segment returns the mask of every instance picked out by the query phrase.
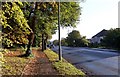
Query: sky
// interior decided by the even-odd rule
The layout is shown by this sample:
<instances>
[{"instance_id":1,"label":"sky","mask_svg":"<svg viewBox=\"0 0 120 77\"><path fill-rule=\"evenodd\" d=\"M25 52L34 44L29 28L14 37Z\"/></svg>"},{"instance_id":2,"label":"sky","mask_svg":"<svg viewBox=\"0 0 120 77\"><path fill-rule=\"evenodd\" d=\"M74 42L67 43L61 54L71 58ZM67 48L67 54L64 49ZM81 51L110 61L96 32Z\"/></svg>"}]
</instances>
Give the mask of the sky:
<instances>
[{"instance_id":1,"label":"sky","mask_svg":"<svg viewBox=\"0 0 120 77\"><path fill-rule=\"evenodd\" d=\"M118 26L118 3L120 0L88 0L84 1L86 2L80 3L81 8L82 7L81 11L82 15L80 17L80 21L78 25L77 23L77 27L73 29L74 28L64 28L66 29L61 28L61 38L63 38L67 37L67 34L73 30L78 30L82 36L86 36L87 39L89 39L93 36L99 32L104 29L108 30L112 28L117 28ZM58 31L57 33L53 35L51 41L56 40L54 39L58 39Z\"/></svg>"}]
</instances>

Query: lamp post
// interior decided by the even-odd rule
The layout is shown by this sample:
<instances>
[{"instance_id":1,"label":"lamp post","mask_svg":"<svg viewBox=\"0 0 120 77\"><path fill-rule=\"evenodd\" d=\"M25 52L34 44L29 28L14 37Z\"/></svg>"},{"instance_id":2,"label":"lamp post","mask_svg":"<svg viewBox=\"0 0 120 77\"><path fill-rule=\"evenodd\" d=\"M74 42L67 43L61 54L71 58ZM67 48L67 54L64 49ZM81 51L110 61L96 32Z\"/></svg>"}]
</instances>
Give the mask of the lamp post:
<instances>
[{"instance_id":1,"label":"lamp post","mask_svg":"<svg viewBox=\"0 0 120 77\"><path fill-rule=\"evenodd\" d=\"M60 33L60 0L59 0L58 5L58 34L59 46L59 59L61 62L62 58L62 55L61 46Z\"/></svg>"}]
</instances>

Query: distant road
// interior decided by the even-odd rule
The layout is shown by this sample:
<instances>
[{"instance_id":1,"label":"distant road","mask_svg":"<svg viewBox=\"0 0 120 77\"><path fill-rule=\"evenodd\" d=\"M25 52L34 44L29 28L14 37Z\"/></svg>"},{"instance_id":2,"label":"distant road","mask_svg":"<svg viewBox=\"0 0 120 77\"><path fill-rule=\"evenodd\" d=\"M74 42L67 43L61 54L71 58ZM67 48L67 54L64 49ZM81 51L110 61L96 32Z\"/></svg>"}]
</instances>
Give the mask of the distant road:
<instances>
[{"instance_id":1,"label":"distant road","mask_svg":"<svg viewBox=\"0 0 120 77\"><path fill-rule=\"evenodd\" d=\"M81 68L85 71L90 75L118 75L118 56L120 59L120 55L118 53L114 52L113 51L115 50L103 49L96 49L81 47L62 47L62 52L63 52L62 54L64 58L79 69L81 69ZM52 48L52 50L58 52L58 46L54 47L56 48ZM110 52L111 51L113 52Z\"/></svg>"}]
</instances>

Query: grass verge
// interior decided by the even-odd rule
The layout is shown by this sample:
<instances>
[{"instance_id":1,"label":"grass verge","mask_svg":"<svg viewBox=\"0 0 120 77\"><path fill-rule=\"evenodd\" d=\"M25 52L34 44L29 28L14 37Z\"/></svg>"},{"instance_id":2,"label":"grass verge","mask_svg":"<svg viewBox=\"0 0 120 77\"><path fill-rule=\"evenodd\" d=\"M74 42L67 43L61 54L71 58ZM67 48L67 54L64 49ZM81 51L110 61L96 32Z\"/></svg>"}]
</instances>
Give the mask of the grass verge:
<instances>
[{"instance_id":1,"label":"grass verge","mask_svg":"<svg viewBox=\"0 0 120 77\"><path fill-rule=\"evenodd\" d=\"M58 55L56 53L49 49L48 49L44 51L47 56L52 63L53 65L56 69L56 71L57 69L59 73L63 75L78 75L85 76L85 72L84 74L81 70L79 70L76 68L71 64L64 59L62 57L62 61L57 61L58 57Z\"/></svg>"},{"instance_id":2,"label":"grass verge","mask_svg":"<svg viewBox=\"0 0 120 77\"><path fill-rule=\"evenodd\" d=\"M1 72L0 70L0 75L21 75L23 71L24 68L29 61L33 56L33 55L28 56L30 57L18 57L16 56L22 55L25 53L21 50L14 50L10 51L10 50L6 52L1 53L3 54L3 62L1 68L0 66Z\"/></svg>"},{"instance_id":3,"label":"grass verge","mask_svg":"<svg viewBox=\"0 0 120 77\"><path fill-rule=\"evenodd\" d=\"M29 59L27 58L13 57L4 57L5 62L4 63L2 67L0 68L2 69L1 74L4 75L21 75L23 71L24 68L29 61Z\"/></svg>"}]
</instances>

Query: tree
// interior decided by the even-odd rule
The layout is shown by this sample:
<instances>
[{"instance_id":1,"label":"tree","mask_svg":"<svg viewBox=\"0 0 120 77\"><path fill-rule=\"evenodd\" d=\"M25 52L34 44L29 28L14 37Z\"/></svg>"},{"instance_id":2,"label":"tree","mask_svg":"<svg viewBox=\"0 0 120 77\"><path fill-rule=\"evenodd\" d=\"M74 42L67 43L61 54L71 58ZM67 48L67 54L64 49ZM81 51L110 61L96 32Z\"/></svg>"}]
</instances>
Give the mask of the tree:
<instances>
[{"instance_id":1,"label":"tree","mask_svg":"<svg viewBox=\"0 0 120 77\"><path fill-rule=\"evenodd\" d=\"M117 29L112 29L108 30L107 35L103 38L102 42L102 46L103 45L107 47L120 49L120 28L115 28Z\"/></svg>"},{"instance_id":2,"label":"tree","mask_svg":"<svg viewBox=\"0 0 120 77\"><path fill-rule=\"evenodd\" d=\"M74 30L68 34L67 40L68 46L75 46L77 44L75 44L78 40L79 39L81 38L79 31L75 30Z\"/></svg>"},{"instance_id":3,"label":"tree","mask_svg":"<svg viewBox=\"0 0 120 77\"><path fill-rule=\"evenodd\" d=\"M39 29L42 36L42 50L43 52L46 48L47 43L48 39L50 39L52 35L53 33L54 35L56 28L57 30L56 24L57 16L56 18L57 9L56 4L54 2L50 3L52 2L48 2L44 3L38 3L38 8L39 8L36 13L37 17L37 23L38 21L37 25L39 28L37 29Z\"/></svg>"},{"instance_id":4,"label":"tree","mask_svg":"<svg viewBox=\"0 0 120 77\"><path fill-rule=\"evenodd\" d=\"M28 23L31 29L32 29L31 33L28 38L29 39L29 43L27 49L27 51L30 51L30 46L33 44L35 47L36 45L35 43L40 43L42 39L42 51L44 51L45 48L46 50L46 45L48 44L46 44L48 39L51 38L51 35L56 32L54 31L57 29L55 25L54 27L55 23L56 17L55 18L56 13L55 9L56 5L54 2L34 2L36 3L26 2L28 3L24 3L24 8L22 8L24 12L26 19L30 20L28 22ZM34 16L31 15L35 14L34 15ZM29 8L32 7L31 9ZM42 38L41 40L40 37ZM27 10L27 14L26 12ZM37 42L36 40L37 38ZM34 41L34 44L33 42Z\"/></svg>"},{"instance_id":5,"label":"tree","mask_svg":"<svg viewBox=\"0 0 120 77\"><path fill-rule=\"evenodd\" d=\"M76 27L76 22L80 20L79 19L81 14L81 9L79 3L75 2L61 2L60 5L60 23L62 27Z\"/></svg>"},{"instance_id":6,"label":"tree","mask_svg":"<svg viewBox=\"0 0 120 77\"><path fill-rule=\"evenodd\" d=\"M34 38L34 36L36 40L37 39L40 37L42 38L42 48L43 50L46 49L46 44L49 38L50 40L51 36L51 35L55 33L58 25L57 26L58 14L58 2L31 2L27 2L23 3L19 1L17 2L4 2L2 6L2 10L0 10L0 11L2 14L2 21L1 21L3 29L3 35L2 33L3 41L3 45L9 47L10 47L14 44L28 44L26 54L28 54L30 50L30 46L33 44ZM61 10L60 15L61 13L61 18L60 23L62 27L75 27L76 22L79 18L80 14L80 7L78 3L74 2L64 2L62 3L61 4ZM41 41L37 42L35 43L40 43ZM30 8L31 7L33 8ZM41 33L38 33L39 32Z\"/></svg>"},{"instance_id":7,"label":"tree","mask_svg":"<svg viewBox=\"0 0 120 77\"><path fill-rule=\"evenodd\" d=\"M20 2L3 2L2 5L2 9L0 10L2 14L2 22L1 20L2 26L2 42L4 47L10 47L16 44L27 44L28 42L27 38L28 38L27 36L29 35L31 30L28 24L27 25L27 21L24 17L24 15L22 11L19 6L22 6L22 3Z\"/></svg>"},{"instance_id":8,"label":"tree","mask_svg":"<svg viewBox=\"0 0 120 77\"><path fill-rule=\"evenodd\" d=\"M84 35L83 37L82 37L79 32L80 31L74 30L73 31L69 33L67 39L66 37L66 41L68 45L69 46L73 46L77 47L82 46L88 46L89 42Z\"/></svg>"},{"instance_id":9,"label":"tree","mask_svg":"<svg viewBox=\"0 0 120 77\"><path fill-rule=\"evenodd\" d=\"M66 41L66 38L62 38L61 41L61 45L63 46L67 46L68 45Z\"/></svg>"},{"instance_id":10,"label":"tree","mask_svg":"<svg viewBox=\"0 0 120 77\"><path fill-rule=\"evenodd\" d=\"M59 45L59 41L58 40L54 40L53 43L55 45Z\"/></svg>"},{"instance_id":11,"label":"tree","mask_svg":"<svg viewBox=\"0 0 120 77\"><path fill-rule=\"evenodd\" d=\"M36 17L36 22L37 22L36 26L40 27L36 29L38 29L42 32L39 33L41 33L42 41L42 48L43 50L46 49L46 45L48 37L50 37L53 33L54 35L56 28L57 30L57 25L58 21L57 23L58 17L57 18L58 8L58 2L44 2L46 3L42 2L44 3L40 2L37 2L36 5L35 13ZM62 9L60 13L61 13L61 25L64 27L72 26L75 27L75 24L76 22L79 18L80 12L80 8L78 3L74 2L69 2L65 3L67 2L63 3L65 2L61 3L61 9ZM64 11L65 10L67 11Z\"/></svg>"}]
</instances>

